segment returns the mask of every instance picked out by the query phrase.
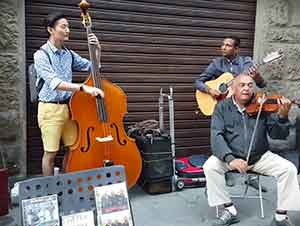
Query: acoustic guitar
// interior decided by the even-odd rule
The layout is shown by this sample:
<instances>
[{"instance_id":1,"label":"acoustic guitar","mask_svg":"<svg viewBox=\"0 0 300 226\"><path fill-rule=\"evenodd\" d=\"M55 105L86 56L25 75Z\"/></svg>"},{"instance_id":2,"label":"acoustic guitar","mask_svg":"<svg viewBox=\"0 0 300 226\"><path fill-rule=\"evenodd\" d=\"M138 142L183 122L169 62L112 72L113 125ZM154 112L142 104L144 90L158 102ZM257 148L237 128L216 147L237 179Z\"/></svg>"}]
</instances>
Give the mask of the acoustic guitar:
<instances>
[{"instance_id":1,"label":"acoustic guitar","mask_svg":"<svg viewBox=\"0 0 300 226\"><path fill-rule=\"evenodd\" d=\"M206 116L211 116L218 101L222 100L231 96L232 94L230 87L232 84L234 79L234 75L228 72L221 74L217 79L205 82L205 83L208 87L219 91L221 94L217 99L213 98L210 94L197 90L195 96L196 96L196 100L200 111ZM282 57L283 55L281 51L275 51L265 56L261 61L255 65L258 66L268 63L269 63ZM252 67L250 67L247 73L251 70Z\"/></svg>"}]
</instances>

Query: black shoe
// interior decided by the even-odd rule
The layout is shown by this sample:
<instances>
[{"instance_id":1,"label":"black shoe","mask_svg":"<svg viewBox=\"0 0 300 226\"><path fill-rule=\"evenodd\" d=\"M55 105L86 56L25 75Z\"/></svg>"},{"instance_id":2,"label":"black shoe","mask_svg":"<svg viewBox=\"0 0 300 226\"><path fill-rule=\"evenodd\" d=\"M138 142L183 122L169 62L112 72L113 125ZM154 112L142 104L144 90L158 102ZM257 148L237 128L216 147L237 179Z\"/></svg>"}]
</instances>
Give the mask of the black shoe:
<instances>
[{"instance_id":1,"label":"black shoe","mask_svg":"<svg viewBox=\"0 0 300 226\"><path fill-rule=\"evenodd\" d=\"M237 215L235 216L232 214L231 214L229 210L225 209L223 210L225 211L223 211L221 216L211 225L216 226L227 226L231 225L235 223L238 223L240 221Z\"/></svg>"},{"instance_id":2,"label":"black shoe","mask_svg":"<svg viewBox=\"0 0 300 226\"><path fill-rule=\"evenodd\" d=\"M254 188L254 189L259 190L258 180L258 176L248 176L248 178L245 182L245 184L250 184L248 185ZM267 192L267 188L263 186L261 186L262 193L263 192Z\"/></svg>"},{"instance_id":3,"label":"black shoe","mask_svg":"<svg viewBox=\"0 0 300 226\"><path fill-rule=\"evenodd\" d=\"M284 219L286 220L280 221L276 221L274 217L273 219L270 226L293 226L295 225L291 222L290 222L289 218Z\"/></svg>"}]
</instances>

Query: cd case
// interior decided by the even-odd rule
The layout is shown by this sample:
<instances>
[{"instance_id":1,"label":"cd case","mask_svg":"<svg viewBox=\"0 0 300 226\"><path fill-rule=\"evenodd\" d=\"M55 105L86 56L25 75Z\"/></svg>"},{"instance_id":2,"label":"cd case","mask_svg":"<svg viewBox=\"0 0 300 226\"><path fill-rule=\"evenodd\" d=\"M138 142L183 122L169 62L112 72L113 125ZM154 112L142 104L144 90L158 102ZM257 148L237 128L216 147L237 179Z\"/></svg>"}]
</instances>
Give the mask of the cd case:
<instances>
[{"instance_id":1,"label":"cd case","mask_svg":"<svg viewBox=\"0 0 300 226\"><path fill-rule=\"evenodd\" d=\"M128 195L126 183L123 182L121 183L112 184L99 187L95 187L94 192L95 190L95 196L97 212L97 216L98 226L134 226Z\"/></svg>"}]
</instances>

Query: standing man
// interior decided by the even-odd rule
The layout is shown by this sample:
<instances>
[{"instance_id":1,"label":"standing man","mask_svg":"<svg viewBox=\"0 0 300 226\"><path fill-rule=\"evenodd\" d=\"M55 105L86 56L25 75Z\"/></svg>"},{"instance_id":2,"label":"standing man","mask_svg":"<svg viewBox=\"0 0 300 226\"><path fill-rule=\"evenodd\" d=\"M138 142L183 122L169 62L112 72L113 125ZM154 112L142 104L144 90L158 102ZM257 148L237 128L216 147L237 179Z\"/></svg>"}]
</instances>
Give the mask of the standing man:
<instances>
[{"instance_id":1,"label":"standing man","mask_svg":"<svg viewBox=\"0 0 300 226\"><path fill-rule=\"evenodd\" d=\"M210 64L207 68L200 76L195 82L195 86L199 91L204 92L210 95L214 98L218 98L221 94L218 90L212 89L205 85L205 82L211 80L216 79L224 73L228 72L235 76L239 75L240 73L244 72L249 69L249 75L254 78L258 87L262 88L266 86L266 83L260 75L256 68L253 64L251 57L239 55L240 39L237 37L232 36L228 36L224 38L221 48L222 56L215 59ZM258 181L256 176L251 175L246 183L249 181L249 185L258 190ZM234 179L231 174L226 174L226 182L228 186L234 186ZM262 191L266 192L268 190L264 187L262 187Z\"/></svg>"},{"instance_id":2,"label":"standing man","mask_svg":"<svg viewBox=\"0 0 300 226\"><path fill-rule=\"evenodd\" d=\"M39 93L38 114L38 124L40 128L43 144L44 152L42 162L42 171L45 176L53 175L55 156L59 150L60 140L62 139L65 146L70 146L76 141L77 135L77 126L74 122L70 120L70 114L68 104L72 92L80 90L93 96L99 95L104 98L104 92L97 88L81 84L72 83L72 70L85 71L89 71L91 66L91 62L65 47L64 42L69 39L70 30L68 21L65 15L58 13L48 14L45 20L45 26L49 36L48 40L42 47L46 52L38 49L34 54L34 65L37 72L37 84L41 78L44 83ZM100 60L100 45L96 36L92 33L88 38L88 43L98 46L97 55Z\"/></svg>"},{"instance_id":3,"label":"standing man","mask_svg":"<svg viewBox=\"0 0 300 226\"><path fill-rule=\"evenodd\" d=\"M291 102L285 98L278 99L279 108L278 113L270 114L262 111L254 137L254 141L250 150L249 161L247 158L248 154L248 150L256 122L256 116L250 116L246 111L247 106L255 94L254 91L255 82L248 74L242 74L235 78L233 85L233 96L218 103L212 116L211 129L211 143L213 155L207 160L203 167L207 180L207 190L208 202L210 206L215 206L224 205L225 209L221 216L213 225L216 226L227 226L239 222L238 213L236 208L232 202L225 186L224 173L230 170L236 170L243 174L250 170L265 175L274 176L277 181L277 209L273 220L270 226L290 226L292 225L287 216L287 211L292 210L300 210L300 204L294 200L300 200L300 192L297 177L297 169L291 162L268 150L269 147L267 135L274 139L284 139L288 136L290 124L288 118L288 114L291 106Z\"/></svg>"}]
</instances>

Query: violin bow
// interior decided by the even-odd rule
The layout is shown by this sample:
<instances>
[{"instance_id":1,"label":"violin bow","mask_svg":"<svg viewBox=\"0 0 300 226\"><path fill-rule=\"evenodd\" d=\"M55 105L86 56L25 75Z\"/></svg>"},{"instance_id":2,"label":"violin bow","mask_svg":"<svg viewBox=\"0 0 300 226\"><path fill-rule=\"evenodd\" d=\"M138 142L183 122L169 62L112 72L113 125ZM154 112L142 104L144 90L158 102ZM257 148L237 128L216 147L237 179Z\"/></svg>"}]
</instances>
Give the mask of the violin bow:
<instances>
[{"instance_id":1,"label":"violin bow","mask_svg":"<svg viewBox=\"0 0 300 226\"><path fill-rule=\"evenodd\" d=\"M253 145L256 132L258 124L259 119L261 114L263 105L265 101L265 95L266 97L265 93L263 93L262 100L260 104L259 110L256 118L254 129L252 134L250 143L248 148L246 161L247 161L248 164L250 156L251 152L251 149Z\"/></svg>"}]
</instances>

